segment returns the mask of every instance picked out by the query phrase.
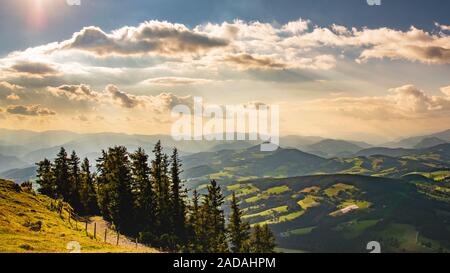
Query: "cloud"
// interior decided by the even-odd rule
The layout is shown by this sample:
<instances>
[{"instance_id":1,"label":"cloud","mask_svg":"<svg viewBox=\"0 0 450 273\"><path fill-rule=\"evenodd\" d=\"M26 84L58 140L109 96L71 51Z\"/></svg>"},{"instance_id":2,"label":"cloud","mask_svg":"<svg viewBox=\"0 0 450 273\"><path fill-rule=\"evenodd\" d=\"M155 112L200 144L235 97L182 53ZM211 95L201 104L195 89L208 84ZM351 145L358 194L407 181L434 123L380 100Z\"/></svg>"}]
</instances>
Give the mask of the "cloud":
<instances>
[{"instance_id":1,"label":"cloud","mask_svg":"<svg viewBox=\"0 0 450 273\"><path fill-rule=\"evenodd\" d=\"M23 61L19 61L14 64L8 69L11 72L21 75L26 74L24 75L36 76L40 77L45 76L58 74L59 72L55 66L51 64L43 62Z\"/></svg>"},{"instance_id":2,"label":"cloud","mask_svg":"<svg viewBox=\"0 0 450 273\"><path fill-rule=\"evenodd\" d=\"M306 104L315 109L319 109L338 113L351 116L358 119L371 120L404 119L414 119L430 117L448 116L450 112L450 96L445 92L450 91L446 88L441 89L445 96L436 96L430 95L423 91L413 85L406 85L399 87L390 89L389 94L384 96L362 97L340 97L329 99L320 99L311 101Z\"/></svg>"},{"instance_id":3,"label":"cloud","mask_svg":"<svg viewBox=\"0 0 450 273\"><path fill-rule=\"evenodd\" d=\"M227 46L229 41L220 37L216 37L190 29L181 24L173 24L168 22L152 21L141 23L138 27L125 27L115 30L110 33L106 33L101 29L97 27L86 27L73 35L72 39L61 43L60 49L75 49L89 52L97 55L104 56L113 54L124 55L149 54L153 53L165 55L182 54L191 54Z\"/></svg>"},{"instance_id":4,"label":"cloud","mask_svg":"<svg viewBox=\"0 0 450 273\"><path fill-rule=\"evenodd\" d=\"M281 60L277 59L277 56L268 56L254 55L243 53L239 54L234 54L225 56L222 61L228 64L241 70L255 69L268 70L300 69L313 69L328 70L334 68L336 65L336 59L331 55L320 55L313 58L300 58L289 61L287 60Z\"/></svg>"},{"instance_id":5,"label":"cloud","mask_svg":"<svg viewBox=\"0 0 450 273\"><path fill-rule=\"evenodd\" d=\"M435 26L439 27L442 31L450 31L450 26L447 25L443 25L436 22L435 25Z\"/></svg>"},{"instance_id":6,"label":"cloud","mask_svg":"<svg viewBox=\"0 0 450 273\"><path fill-rule=\"evenodd\" d=\"M145 84L166 86L185 85L191 85L204 84L214 82L213 80L200 78L179 77L158 77L154 78L148 79L142 82Z\"/></svg>"},{"instance_id":7,"label":"cloud","mask_svg":"<svg viewBox=\"0 0 450 273\"><path fill-rule=\"evenodd\" d=\"M56 112L44 107L42 107L39 105L10 105L6 108L6 112L10 114L16 115L31 116L47 116L56 115Z\"/></svg>"},{"instance_id":8,"label":"cloud","mask_svg":"<svg viewBox=\"0 0 450 273\"><path fill-rule=\"evenodd\" d=\"M300 20L289 22L281 27L281 30L284 31L288 32L295 35L295 34L299 34L304 32L308 30L309 28L309 24L312 23L308 20L298 19Z\"/></svg>"},{"instance_id":9,"label":"cloud","mask_svg":"<svg viewBox=\"0 0 450 273\"><path fill-rule=\"evenodd\" d=\"M111 85L106 86L105 91L106 92L110 94L114 101L118 101L122 107L129 108L133 108L141 104L145 104L145 100L144 97L140 97L133 95L120 91L118 87L110 84Z\"/></svg>"},{"instance_id":10,"label":"cloud","mask_svg":"<svg viewBox=\"0 0 450 273\"><path fill-rule=\"evenodd\" d=\"M85 115L82 114L77 116L71 119L75 120L73 121L85 122L89 122L89 118Z\"/></svg>"},{"instance_id":11,"label":"cloud","mask_svg":"<svg viewBox=\"0 0 450 273\"><path fill-rule=\"evenodd\" d=\"M377 58L402 59L410 61L416 61L428 64L450 64L450 36L443 34L436 34L434 35L411 26L410 30L405 32L384 28L372 30L366 29L362 31L353 31L354 38L358 44L369 46L368 49L363 50L357 61L364 62L370 59Z\"/></svg>"},{"instance_id":12,"label":"cloud","mask_svg":"<svg viewBox=\"0 0 450 273\"><path fill-rule=\"evenodd\" d=\"M20 96L16 95L18 94L12 93L5 98L8 100L20 100Z\"/></svg>"},{"instance_id":13,"label":"cloud","mask_svg":"<svg viewBox=\"0 0 450 273\"><path fill-rule=\"evenodd\" d=\"M267 56L259 56L243 53L239 54L235 54L226 56L222 60L227 63L232 64L241 69L249 69L253 68L258 69L283 69L287 68L287 64L279 62L272 58Z\"/></svg>"},{"instance_id":14,"label":"cloud","mask_svg":"<svg viewBox=\"0 0 450 273\"><path fill-rule=\"evenodd\" d=\"M298 19L282 25L254 21L248 22L240 20L218 23L206 23L191 27L180 24L158 21L149 21L136 26L125 26L109 32L94 26L88 26L75 33L68 39L10 53L0 60L0 80L17 83L27 87L39 88L82 82L97 86L113 83L122 87L136 85L140 83L165 86L207 84L226 79L243 79L237 72L256 70L273 71L273 75L289 75L292 71L317 76L322 72L341 67L345 70L347 64L346 55L360 64L379 59L400 60L433 65L450 63L450 38L448 32L442 31L428 32L415 27L405 30L399 30L391 28L352 28L342 25L317 26L308 20ZM90 100L88 95L75 94L85 100ZM254 76L253 80L261 80L262 76ZM179 77L187 75L195 80ZM178 75L170 78L166 75ZM443 30L446 26L439 25Z\"/></svg>"},{"instance_id":15,"label":"cloud","mask_svg":"<svg viewBox=\"0 0 450 273\"><path fill-rule=\"evenodd\" d=\"M67 98L69 100L82 101L91 100L95 101L99 96L98 92L93 91L89 85L81 84L79 85L62 85L58 87L48 87L47 89L50 93L54 95L54 96Z\"/></svg>"},{"instance_id":16,"label":"cloud","mask_svg":"<svg viewBox=\"0 0 450 273\"><path fill-rule=\"evenodd\" d=\"M0 81L0 90L16 91L24 89L23 88L23 87L18 85L12 84L8 82L4 81Z\"/></svg>"},{"instance_id":17,"label":"cloud","mask_svg":"<svg viewBox=\"0 0 450 273\"><path fill-rule=\"evenodd\" d=\"M443 87L440 89L442 93L449 97L450 97L450 86L445 86L447 87Z\"/></svg>"}]
</instances>

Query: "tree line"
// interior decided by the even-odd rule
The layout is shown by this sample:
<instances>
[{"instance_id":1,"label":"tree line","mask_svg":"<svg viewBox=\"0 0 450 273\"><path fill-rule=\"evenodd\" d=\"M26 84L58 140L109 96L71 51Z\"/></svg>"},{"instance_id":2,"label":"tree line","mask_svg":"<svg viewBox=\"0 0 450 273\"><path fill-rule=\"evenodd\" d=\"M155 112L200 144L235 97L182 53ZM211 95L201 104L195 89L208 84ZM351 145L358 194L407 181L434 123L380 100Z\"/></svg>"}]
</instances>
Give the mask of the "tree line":
<instances>
[{"instance_id":1,"label":"tree line","mask_svg":"<svg viewBox=\"0 0 450 273\"><path fill-rule=\"evenodd\" d=\"M273 252L275 247L275 237L267 225L262 226L256 225L252 228L242 218L243 213L238 204L235 194L232 194L229 216L226 221L224 210L225 199L221 188L214 179L210 181L205 193L200 195L195 189L190 199L180 176L182 169L178 151L175 147L170 156L164 153L159 140L153 148L153 159L149 160L148 154L141 148L130 154L124 146L115 146L102 151L101 157L96 160L96 172L91 172L91 164L87 158L80 160L75 151L68 155L65 149L61 148L53 162L45 159L37 163L37 182L40 186L39 192L56 199L61 199L70 204L79 215L101 215L113 224L114 228L122 233L136 237L143 243L173 251L212 253L264 253Z\"/></svg>"}]
</instances>

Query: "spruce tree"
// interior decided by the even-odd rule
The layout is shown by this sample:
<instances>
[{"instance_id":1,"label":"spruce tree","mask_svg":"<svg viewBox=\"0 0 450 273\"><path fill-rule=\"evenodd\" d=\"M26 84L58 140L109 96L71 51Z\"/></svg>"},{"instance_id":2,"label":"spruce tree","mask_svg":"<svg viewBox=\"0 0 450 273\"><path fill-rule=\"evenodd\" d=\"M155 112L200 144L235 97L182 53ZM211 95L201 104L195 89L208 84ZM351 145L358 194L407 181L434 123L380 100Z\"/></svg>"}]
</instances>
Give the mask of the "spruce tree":
<instances>
[{"instance_id":1,"label":"spruce tree","mask_svg":"<svg viewBox=\"0 0 450 273\"><path fill-rule=\"evenodd\" d=\"M135 195L136 209L136 220L135 222L139 231L147 233L146 236L152 238L157 227L156 218L156 201L153 186L150 179L150 168L148 160L148 156L142 148L138 148L137 151L130 155L131 161L131 166L133 182L133 194Z\"/></svg>"},{"instance_id":2,"label":"spruce tree","mask_svg":"<svg viewBox=\"0 0 450 273\"><path fill-rule=\"evenodd\" d=\"M168 175L169 167L168 157L163 153L161 143L162 142L158 141L155 146L153 150L154 158L151 163L151 179L155 188L156 199L157 207L157 221L159 225L158 230L160 236L163 237L162 242L163 246L167 246L171 240L172 242L171 233L171 227L170 202L170 180Z\"/></svg>"},{"instance_id":3,"label":"spruce tree","mask_svg":"<svg viewBox=\"0 0 450 273\"><path fill-rule=\"evenodd\" d=\"M71 193L71 187L69 179L69 170L67 154L64 148L62 146L59 153L58 153L53 165L53 170L58 198L63 198L64 201L70 201Z\"/></svg>"},{"instance_id":4,"label":"spruce tree","mask_svg":"<svg viewBox=\"0 0 450 273\"><path fill-rule=\"evenodd\" d=\"M196 253L202 252L202 246L200 238L201 238L201 209L199 205L199 196L198 192L194 188L191 204L189 208L189 213L187 223L188 227L189 239L188 237L189 243L189 251Z\"/></svg>"},{"instance_id":5,"label":"spruce tree","mask_svg":"<svg viewBox=\"0 0 450 273\"><path fill-rule=\"evenodd\" d=\"M57 190L51 161L47 159L45 159L35 164L37 165L37 182L40 186L40 187L38 191L42 194L46 195L53 198L57 198Z\"/></svg>"},{"instance_id":6,"label":"spruce tree","mask_svg":"<svg viewBox=\"0 0 450 273\"><path fill-rule=\"evenodd\" d=\"M267 224L265 225L264 225L261 232L262 244L263 245L262 252L265 253L273 253L276 246L275 240L275 236L272 231Z\"/></svg>"},{"instance_id":7,"label":"spruce tree","mask_svg":"<svg viewBox=\"0 0 450 273\"><path fill-rule=\"evenodd\" d=\"M108 205L110 201L111 189L110 191L111 185L108 180L109 162L108 160L109 156L108 152L102 149L102 156L96 160L97 162L97 166L96 164L97 170L96 182L97 188L97 197L98 207L102 215L105 220L109 221L111 220Z\"/></svg>"},{"instance_id":8,"label":"spruce tree","mask_svg":"<svg viewBox=\"0 0 450 273\"><path fill-rule=\"evenodd\" d=\"M261 226L257 224L253 228L250 241L250 252L255 253L263 253L262 230Z\"/></svg>"},{"instance_id":9,"label":"spruce tree","mask_svg":"<svg viewBox=\"0 0 450 273\"><path fill-rule=\"evenodd\" d=\"M83 207L84 214L89 215L94 215L98 213L98 209L96 189L95 187L94 178L90 170L90 164L88 158L85 158L81 166L80 181L81 179L81 192L80 196Z\"/></svg>"},{"instance_id":10,"label":"spruce tree","mask_svg":"<svg viewBox=\"0 0 450 273\"><path fill-rule=\"evenodd\" d=\"M275 242L275 237L273 233L270 229L267 224L263 226L257 225L254 226L250 244L250 251L254 253L270 253L274 252L274 249L276 245Z\"/></svg>"},{"instance_id":11,"label":"spruce tree","mask_svg":"<svg viewBox=\"0 0 450 273\"><path fill-rule=\"evenodd\" d=\"M126 148L122 146L118 146L109 149L108 154L106 168L107 173L106 178L108 184L110 184L109 191L109 200L108 209L111 220L118 230L125 232L133 232L133 218L134 203L131 186L132 182L130 163Z\"/></svg>"},{"instance_id":12,"label":"spruce tree","mask_svg":"<svg viewBox=\"0 0 450 273\"><path fill-rule=\"evenodd\" d=\"M228 228L231 248L231 252L235 253L239 253L248 252L248 242L250 235L250 227L248 223L242 221L242 214L243 214L238 205L238 204L234 191L232 195L231 207L231 211Z\"/></svg>"},{"instance_id":13,"label":"spruce tree","mask_svg":"<svg viewBox=\"0 0 450 273\"><path fill-rule=\"evenodd\" d=\"M71 204L75 211L79 213L82 212L83 206L82 207L80 195L82 190L81 187L80 163L80 160L75 151L73 151L68 161L69 171L69 177L70 189L69 198L68 202Z\"/></svg>"},{"instance_id":14,"label":"spruce tree","mask_svg":"<svg viewBox=\"0 0 450 273\"><path fill-rule=\"evenodd\" d=\"M171 165L170 169L171 185L170 199L172 222L172 229L179 243L186 243L186 205L185 201L186 193L183 187L180 177L182 164L180 162L178 154L178 150L175 148L171 156Z\"/></svg>"},{"instance_id":15,"label":"spruce tree","mask_svg":"<svg viewBox=\"0 0 450 273\"><path fill-rule=\"evenodd\" d=\"M206 233L204 238L201 238L206 241L206 243L204 251L214 253L223 253L228 252L228 247L226 238L226 234L224 212L222 208L224 201L224 197L221 191L220 187L215 180L212 180L207 188L208 192L204 198L204 201L202 207L203 213L202 217L203 223L201 224L205 225Z\"/></svg>"}]
</instances>

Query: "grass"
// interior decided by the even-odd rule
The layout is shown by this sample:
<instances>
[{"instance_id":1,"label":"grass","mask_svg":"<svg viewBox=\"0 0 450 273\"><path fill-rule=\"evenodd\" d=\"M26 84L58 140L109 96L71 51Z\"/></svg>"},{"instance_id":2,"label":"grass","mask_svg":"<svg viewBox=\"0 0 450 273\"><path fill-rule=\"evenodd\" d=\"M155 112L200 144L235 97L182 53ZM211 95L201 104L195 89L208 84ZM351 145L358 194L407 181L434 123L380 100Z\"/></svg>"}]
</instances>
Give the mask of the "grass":
<instances>
[{"instance_id":1,"label":"grass","mask_svg":"<svg viewBox=\"0 0 450 273\"><path fill-rule=\"evenodd\" d=\"M337 226L334 230L343 232L343 234L344 238L349 239L353 239L358 237L367 229L376 225L380 220L364 220L360 221L358 220L354 220L356 221L352 221L344 223L343 223Z\"/></svg>"},{"instance_id":2,"label":"grass","mask_svg":"<svg viewBox=\"0 0 450 273\"><path fill-rule=\"evenodd\" d=\"M241 198L258 192L260 190L251 184L234 184L226 187L227 190L236 192L235 193L237 198ZM232 200L232 196L230 195L225 199L228 201Z\"/></svg>"},{"instance_id":3,"label":"grass","mask_svg":"<svg viewBox=\"0 0 450 273\"><path fill-rule=\"evenodd\" d=\"M288 211L288 206L279 206L281 207L276 207L271 209L265 210L261 212L253 214L245 215L241 218L245 219L257 217L273 217L278 214L284 213Z\"/></svg>"},{"instance_id":4,"label":"grass","mask_svg":"<svg viewBox=\"0 0 450 273\"><path fill-rule=\"evenodd\" d=\"M357 200L349 199L351 200L346 200L339 205L338 208L341 209L348 207L352 205L356 205L360 208L358 209L366 209L370 207L371 205L371 203L367 201L361 200Z\"/></svg>"},{"instance_id":5,"label":"grass","mask_svg":"<svg viewBox=\"0 0 450 273\"><path fill-rule=\"evenodd\" d=\"M300 191L302 193L316 193L320 191L320 187L316 186L311 186L313 187L308 187Z\"/></svg>"},{"instance_id":6,"label":"grass","mask_svg":"<svg viewBox=\"0 0 450 273\"><path fill-rule=\"evenodd\" d=\"M308 227L291 230L288 231L281 234L282 237L299 236L306 235L312 232L316 227L317 226L311 226L313 227Z\"/></svg>"},{"instance_id":7,"label":"grass","mask_svg":"<svg viewBox=\"0 0 450 273\"><path fill-rule=\"evenodd\" d=\"M72 241L78 242L81 246L81 252L138 252L134 249L111 245L92 238L93 235L87 236L80 222L77 229L74 219L69 224L68 217L68 211L63 209L61 215L56 211L52 209L52 204L56 204L56 201L45 196L21 190L19 186L10 181L0 180L0 252L10 253L23 252L57 253L71 252L67 248L67 244ZM146 252L156 252L156 250L149 250Z\"/></svg>"},{"instance_id":8,"label":"grass","mask_svg":"<svg viewBox=\"0 0 450 273\"><path fill-rule=\"evenodd\" d=\"M276 187L270 188L252 197L245 199L245 202L248 203L252 203L257 202L262 200L266 200L270 198L271 196L283 194L284 193L290 191L290 188L287 186L280 186Z\"/></svg>"},{"instance_id":9,"label":"grass","mask_svg":"<svg viewBox=\"0 0 450 273\"><path fill-rule=\"evenodd\" d=\"M418 232L414 226L403 224L393 223L383 230L380 234L383 240L382 245L393 251L404 252L402 251L409 252L424 251L423 246L418 242L419 236Z\"/></svg>"},{"instance_id":10,"label":"grass","mask_svg":"<svg viewBox=\"0 0 450 273\"><path fill-rule=\"evenodd\" d=\"M313 195L308 195L302 200L297 202L298 205L304 210L306 210L310 208L315 207L320 205L320 202L318 202L322 199L320 197L312 196Z\"/></svg>"},{"instance_id":11,"label":"grass","mask_svg":"<svg viewBox=\"0 0 450 273\"><path fill-rule=\"evenodd\" d=\"M338 183L329 188L325 189L324 194L331 198L336 197L338 196L340 192L347 191L355 190L356 188L352 185L345 184L341 183Z\"/></svg>"},{"instance_id":12,"label":"grass","mask_svg":"<svg viewBox=\"0 0 450 273\"><path fill-rule=\"evenodd\" d=\"M271 188L265 191L266 193L271 194L280 194L284 193L291 190L290 189L289 187L284 185L285 186L280 186Z\"/></svg>"},{"instance_id":13,"label":"grass","mask_svg":"<svg viewBox=\"0 0 450 273\"><path fill-rule=\"evenodd\" d=\"M300 217L306 212L302 210L294 212L284 215L268 220L258 223L257 224L261 225L265 225L265 224L269 225L283 223L281 222L291 221ZM251 225L254 226L255 224Z\"/></svg>"}]
</instances>

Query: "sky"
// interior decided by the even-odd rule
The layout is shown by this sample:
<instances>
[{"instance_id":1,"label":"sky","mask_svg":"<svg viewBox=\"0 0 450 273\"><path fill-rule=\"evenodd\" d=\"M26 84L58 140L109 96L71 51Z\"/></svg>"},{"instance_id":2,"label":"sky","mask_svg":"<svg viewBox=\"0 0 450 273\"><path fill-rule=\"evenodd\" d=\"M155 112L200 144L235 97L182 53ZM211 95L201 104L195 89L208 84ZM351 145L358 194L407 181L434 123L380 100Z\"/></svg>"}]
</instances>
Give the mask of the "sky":
<instances>
[{"instance_id":1,"label":"sky","mask_svg":"<svg viewBox=\"0 0 450 273\"><path fill-rule=\"evenodd\" d=\"M407 136L423 134L448 129L450 122L450 1L382 0L380 6L369 6L365 0L283 0L279 1L261 0L147 0L118 1L110 0L80 0L80 5L68 5L66 0L0 0L0 127L13 129L48 130L70 130L80 132L117 132L147 134L169 133L173 119L169 112L177 104L192 105L193 97L201 96L207 104L216 105L280 105L280 134L285 135L319 135L325 137L351 139L379 143Z\"/></svg>"}]
</instances>

